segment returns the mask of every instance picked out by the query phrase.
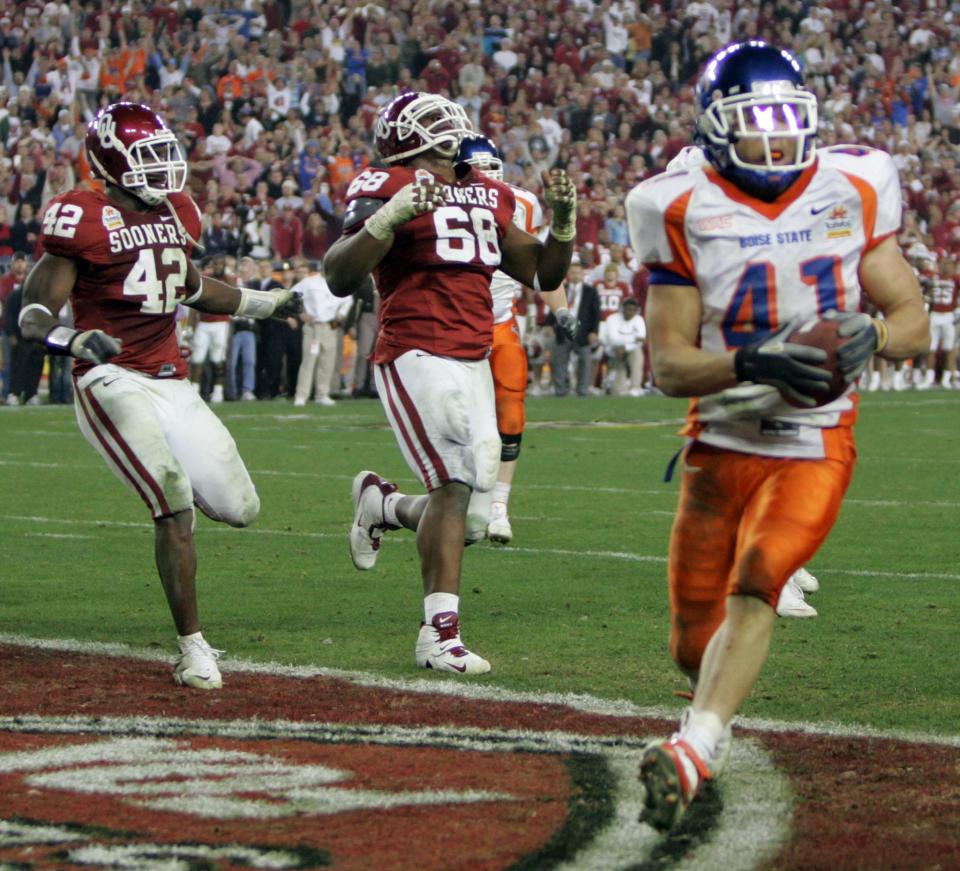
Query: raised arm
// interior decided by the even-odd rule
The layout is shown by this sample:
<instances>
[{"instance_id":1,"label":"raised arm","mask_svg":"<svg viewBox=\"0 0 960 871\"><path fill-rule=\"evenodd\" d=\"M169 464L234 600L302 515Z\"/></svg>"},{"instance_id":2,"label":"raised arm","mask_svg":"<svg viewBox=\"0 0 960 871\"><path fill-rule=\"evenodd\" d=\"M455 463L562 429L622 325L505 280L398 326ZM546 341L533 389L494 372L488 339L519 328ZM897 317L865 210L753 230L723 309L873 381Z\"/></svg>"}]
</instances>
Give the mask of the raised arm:
<instances>
[{"instance_id":1,"label":"raised arm","mask_svg":"<svg viewBox=\"0 0 960 871\"><path fill-rule=\"evenodd\" d=\"M544 198L553 213L550 231L544 243L511 224L504 236L502 247L503 258L500 267L503 271L523 284L542 292L556 291L565 277L571 262L575 238L576 190L563 170L552 170L549 174L543 172Z\"/></svg>"}]
</instances>

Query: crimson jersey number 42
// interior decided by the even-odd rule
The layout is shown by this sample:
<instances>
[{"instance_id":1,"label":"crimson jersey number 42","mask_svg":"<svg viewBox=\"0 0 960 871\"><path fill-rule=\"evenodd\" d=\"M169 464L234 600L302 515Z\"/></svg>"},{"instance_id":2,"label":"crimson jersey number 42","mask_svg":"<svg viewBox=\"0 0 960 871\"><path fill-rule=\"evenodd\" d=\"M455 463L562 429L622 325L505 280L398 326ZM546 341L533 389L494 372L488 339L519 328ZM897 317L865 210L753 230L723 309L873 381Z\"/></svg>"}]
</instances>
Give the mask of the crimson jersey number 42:
<instances>
[{"instance_id":1,"label":"crimson jersey number 42","mask_svg":"<svg viewBox=\"0 0 960 871\"><path fill-rule=\"evenodd\" d=\"M468 210L457 205L446 205L436 208L432 213L436 239L435 250L438 257L446 262L469 263L478 258L485 266L497 266L501 261L501 253L494 214L487 208L473 206ZM348 197L368 193L376 193L390 177L389 172L365 170L352 180L347 192Z\"/></svg>"},{"instance_id":2,"label":"crimson jersey number 42","mask_svg":"<svg viewBox=\"0 0 960 871\"><path fill-rule=\"evenodd\" d=\"M171 312L176 308L179 298L186 289L187 259L183 249L174 247L166 247L161 249L145 248L140 250L138 258L129 271L124 281L123 292L125 296L142 298L140 312L144 314L159 315ZM159 275L166 273L161 279Z\"/></svg>"}]
</instances>

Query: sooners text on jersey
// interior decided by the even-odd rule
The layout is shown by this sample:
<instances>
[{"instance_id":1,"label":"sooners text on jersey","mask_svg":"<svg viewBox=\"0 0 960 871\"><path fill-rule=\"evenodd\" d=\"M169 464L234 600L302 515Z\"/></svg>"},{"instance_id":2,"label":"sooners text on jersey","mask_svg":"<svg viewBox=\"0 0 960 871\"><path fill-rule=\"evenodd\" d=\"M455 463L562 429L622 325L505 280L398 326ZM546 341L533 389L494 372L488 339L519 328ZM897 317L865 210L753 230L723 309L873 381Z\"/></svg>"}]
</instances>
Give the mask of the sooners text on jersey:
<instances>
[{"instance_id":1,"label":"sooners text on jersey","mask_svg":"<svg viewBox=\"0 0 960 871\"><path fill-rule=\"evenodd\" d=\"M817 160L778 200L768 203L747 196L706 164L685 167L653 177L634 188L626 200L635 255L650 269L650 284L689 284L698 287L702 304L700 343L705 350L722 352L742 347L796 317L804 319L823 315L827 310L858 311L861 301L859 266L864 254L900 228L901 200L898 172L886 152L857 146L835 146L819 150ZM809 414L782 403L769 421L712 420L706 424L698 418L698 402L691 403L688 432L712 444L777 456L823 456L826 448L821 428L854 422L855 405L848 395Z\"/></svg>"},{"instance_id":2,"label":"sooners text on jersey","mask_svg":"<svg viewBox=\"0 0 960 871\"><path fill-rule=\"evenodd\" d=\"M75 326L79 330L99 329L122 341L122 351L110 362L156 377L185 377L186 365L180 354L175 332L175 313L178 303L186 297L186 277L192 246L165 205L143 212L124 209L100 191L73 190L52 199L44 212L40 238L40 250L76 261L77 277L71 296ZM176 192L168 197L183 227L195 240L200 234L200 214L191 197ZM74 360L74 372L78 376L93 366L84 360Z\"/></svg>"},{"instance_id":3,"label":"sooners text on jersey","mask_svg":"<svg viewBox=\"0 0 960 871\"><path fill-rule=\"evenodd\" d=\"M374 362L387 363L407 351L417 349L441 356L472 360L485 358L492 344L492 309L490 279L501 260L501 241L514 215L515 199L509 187L472 170L452 184L443 183L447 203L397 227L393 246L373 273L381 297L380 328L373 357ZM348 202L360 198L388 199L426 170L403 166L363 171L351 183L346 194Z\"/></svg>"}]
</instances>

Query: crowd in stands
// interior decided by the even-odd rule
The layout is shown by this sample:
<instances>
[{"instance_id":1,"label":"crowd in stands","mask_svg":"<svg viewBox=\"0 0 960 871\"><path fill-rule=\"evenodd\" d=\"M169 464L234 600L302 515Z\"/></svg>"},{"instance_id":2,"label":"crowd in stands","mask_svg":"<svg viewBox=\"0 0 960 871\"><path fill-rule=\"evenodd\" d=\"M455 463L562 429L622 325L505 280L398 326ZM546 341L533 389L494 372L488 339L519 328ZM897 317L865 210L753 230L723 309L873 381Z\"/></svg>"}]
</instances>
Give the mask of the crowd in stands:
<instances>
[{"instance_id":1,"label":"crowd in stands","mask_svg":"<svg viewBox=\"0 0 960 871\"><path fill-rule=\"evenodd\" d=\"M389 3L307 0L175 0L75 0L68 2L26 0L3 6L0 21L0 268L9 269L15 254L33 257L44 206L57 192L92 182L82 146L87 123L99 107L124 98L151 106L171 125L190 155L192 191L202 211L204 254L280 263L318 261L339 234L346 186L358 171L376 160L371 129L378 109L404 88L445 94L464 106L476 128L496 141L504 156L506 181L539 193L541 169L565 166L578 188L578 259L602 298L604 316L620 310L624 295L645 303L645 277L629 253L624 196L638 181L660 171L692 139L695 82L704 59L728 41L759 37L794 52L820 102L820 143L853 142L889 150L901 171L905 208L902 244L924 247L926 260L955 259L960 249L960 54L960 4L936 0L709 0L651 3L634 0L546 0L536 3L399 0ZM531 305L528 334L532 345L543 338L543 314ZM4 351L16 329L7 318Z\"/></svg>"}]
</instances>

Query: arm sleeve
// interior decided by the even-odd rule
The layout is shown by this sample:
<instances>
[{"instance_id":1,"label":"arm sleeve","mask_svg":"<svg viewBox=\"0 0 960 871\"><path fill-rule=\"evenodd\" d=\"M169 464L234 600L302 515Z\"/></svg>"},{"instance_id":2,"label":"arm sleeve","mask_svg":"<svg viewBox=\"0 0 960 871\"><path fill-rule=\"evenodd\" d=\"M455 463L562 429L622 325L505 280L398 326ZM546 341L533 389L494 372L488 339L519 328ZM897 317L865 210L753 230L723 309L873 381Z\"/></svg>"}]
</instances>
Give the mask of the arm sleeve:
<instances>
[{"instance_id":1,"label":"arm sleeve","mask_svg":"<svg viewBox=\"0 0 960 871\"><path fill-rule=\"evenodd\" d=\"M660 183L660 179L656 177L650 180L653 184L641 183L628 194L626 201L627 218L631 244L634 254L641 263L649 268L652 276L657 275L659 270L665 270L683 279L678 283L693 284L696 280L693 261L686 238L685 228L687 209L692 192L691 188L676 190L675 186Z\"/></svg>"}]
</instances>

